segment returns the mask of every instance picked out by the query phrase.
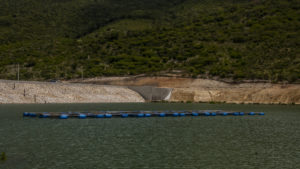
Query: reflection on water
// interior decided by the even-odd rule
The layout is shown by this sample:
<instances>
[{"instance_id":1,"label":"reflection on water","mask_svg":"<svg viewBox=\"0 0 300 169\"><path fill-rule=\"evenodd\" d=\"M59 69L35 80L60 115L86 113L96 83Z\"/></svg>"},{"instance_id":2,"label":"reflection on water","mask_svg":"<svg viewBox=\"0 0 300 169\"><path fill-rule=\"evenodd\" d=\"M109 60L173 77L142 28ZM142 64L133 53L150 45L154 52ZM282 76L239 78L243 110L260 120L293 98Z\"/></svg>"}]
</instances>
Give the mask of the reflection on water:
<instances>
[{"instance_id":1,"label":"reflection on water","mask_svg":"<svg viewBox=\"0 0 300 169\"><path fill-rule=\"evenodd\" d=\"M300 106L256 105L208 104L159 104L148 103L144 104L61 104L39 105L0 105L0 152L6 152L7 162L0 162L0 168L28 169L37 168L65 169L70 168L118 168L139 169L143 168L158 169L168 168L172 169L221 168L228 168L232 169L249 168L298 168L300 156L300 147L299 143L300 137ZM22 111L77 111L100 110L188 110L202 109L216 109L246 111L266 111L266 116L242 116L190 117L138 118L86 119L70 119L66 120L54 119L22 119Z\"/></svg>"}]
</instances>

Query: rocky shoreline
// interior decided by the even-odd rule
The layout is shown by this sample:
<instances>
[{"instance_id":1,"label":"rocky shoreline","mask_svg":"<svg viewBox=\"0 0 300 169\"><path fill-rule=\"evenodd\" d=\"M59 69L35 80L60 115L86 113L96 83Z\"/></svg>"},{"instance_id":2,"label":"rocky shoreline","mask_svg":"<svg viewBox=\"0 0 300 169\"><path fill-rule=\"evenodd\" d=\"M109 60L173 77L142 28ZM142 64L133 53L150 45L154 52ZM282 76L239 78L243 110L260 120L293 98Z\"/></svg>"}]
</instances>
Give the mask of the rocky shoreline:
<instances>
[{"instance_id":1,"label":"rocky shoreline","mask_svg":"<svg viewBox=\"0 0 300 169\"><path fill-rule=\"evenodd\" d=\"M4 104L13 103L50 103L96 103L129 102L144 102L144 99L137 93L125 87L111 86L107 86L87 84L58 83L45 82L9 81L4 80L0 82L0 103Z\"/></svg>"},{"instance_id":2,"label":"rocky shoreline","mask_svg":"<svg viewBox=\"0 0 300 169\"><path fill-rule=\"evenodd\" d=\"M257 82L229 83L222 81L208 79L194 78L168 77L158 77L136 76L129 77L109 77L85 79L85 80L79 82L82 83L106 85L131 86L152 86L158 88L162 88L171 89L171 96L165 101L176 102L201 102L226 103L249 104L300 104L300 84L294 84L280 83L276 84L264 82ZM80 81L72 80L71 82L78 82Z\"/></svg>"},{"instance_id":3,"label":"rocky shoreline","mask_svg":"<svg viewBox=\"0 0 300 169\"><path fill-rule=\"evenodd\" d=\"M300 84L283 84L261 83L241 83L235 84L206 79L199 79L172 77L110 77L108 78L101 78L85 79L84 81L78 80L51 83L51 82L14 81L0 80L0 103L4 104L15 103L102 103L137 102L161 101L168 102L197 102L220 103L253 104L300 104Z\"/></svg>"}]
</instances>

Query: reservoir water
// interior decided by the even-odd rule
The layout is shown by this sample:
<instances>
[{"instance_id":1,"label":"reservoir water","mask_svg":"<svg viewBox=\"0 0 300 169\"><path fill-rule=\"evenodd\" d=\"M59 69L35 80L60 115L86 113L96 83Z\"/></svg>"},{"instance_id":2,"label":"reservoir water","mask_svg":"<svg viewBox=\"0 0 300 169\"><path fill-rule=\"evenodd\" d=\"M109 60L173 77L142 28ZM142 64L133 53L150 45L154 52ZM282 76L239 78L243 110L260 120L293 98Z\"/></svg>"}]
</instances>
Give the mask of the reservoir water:
<instances>
[{"instance_id":1,"label":"reservoir water","mask_svg":"<svg viewBox=\"0 0 300 169\"><path fill-rule=\"evenodd\" d=\"M293 169L300 168L300 105L246 105L224 104L191 104L169 103L141 103L131 104L54 104L0 105L0 153L5 152L7 160L0 162L0 169L127 169L207 169L262 169ZM22 111L82 111L105 110L196 110L213 109L266 112L266 116L247 116L173 117L131 118L90 119L76 119L72 118L64 120L58 119L22 118Z\"/></svg>"}]
</instances>

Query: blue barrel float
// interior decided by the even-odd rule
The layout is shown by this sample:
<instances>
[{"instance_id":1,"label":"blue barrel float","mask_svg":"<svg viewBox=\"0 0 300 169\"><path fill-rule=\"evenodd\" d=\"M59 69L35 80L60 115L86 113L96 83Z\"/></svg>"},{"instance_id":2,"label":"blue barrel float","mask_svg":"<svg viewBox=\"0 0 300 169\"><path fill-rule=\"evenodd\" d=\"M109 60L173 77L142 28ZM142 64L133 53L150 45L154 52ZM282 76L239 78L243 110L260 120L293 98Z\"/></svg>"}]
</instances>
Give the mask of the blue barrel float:
<instances>
[{"instance_id":1,"label":"blue barrel float","mask_svg":"<svg viewBox=\"0 0 300 169\"><path fill-rule=\"evenodd\" d=\"M144 114L143 113L139 113L138 115L137 113L137 117L144 117Z\"/></svg>"},{"instance_id":2,"label":"blue barrel float","mask_svg":"<svg viewBox=\"0 0 300 169\"><path fill-rule=\"evenodd\" d=\"M264 112L260 112L259 115L265 115L265 113Z\"/></svg>"},{"instance_id":3,"label":"blue barrel float","mask_svg":"<svg viewBox=\"0 0 300 169\"><path fill-rule=\"evenodd\" d=\"M206 116L210 116L210 113L209 112L205 112L204 115Z\"/></svg>"},{"instance_id":4,"label":"blue barrel float","mask_svg":"<svg viewBox=\"0 0 300 169\"><path fill-rule=\"evenodd\" d=\"M179 113L179 116L185 116L185 113Z\"/></svg>"},{"instance_id":5,"label":"blue barrel float","mask_svg":"<svg viewBox=\"0 0 300 169\"><path fill-rule=\"evenodd\" d=\"M223 116L227 116L229 114L227 112L223 112L222 114Z\"/></svg>"},{"instance_id":6,"label":"blue barrel float","mask_svg":"<svg viewBox=\"0 0 300 169\"><path fill-rule=\"evenodd\" d=\"M127 113L123 113L122 112L121 117L125 118L129 116Z\"/></svg>"},{"instance_id":7,"label":"blue barrel float","mask_svg":"<svg viewBox=\"0 0 300 169\"><path fill-rule=\"evenodd\" d=\"M238 116L239 114L239 112L234 112L233 114L234 116Z\"/></svg>"},{"instance_id":8,"label":"blue barrel float","mask_svg":"<svg viewBox=\"0 0 300 169\"><path fill-rule=\"evenodd\" d=\"M150 113L146 113L145 116L146 117L151 117L151 114Z\"/></svg>"},{"instance_id":9,"label":"blue barrel float","mask_svg":"<svg viewBox=\"0 0 300 169\"><path fill-rule=\"evenodd\" d=\"M195 112L192 112L192 116L198 116L199 114Z\"/></svg>"},{"instance_id":10,"label":"blue barrel float","mask_svg":"<svg viewBox=\"0 0 300 169\"><path fill-rule=\"evenodd\" d=\"M175 112L171 115L175 117L179 116L179 113Z\"/></svg>"},{"instance_id":11,"label":"blue barrel float","mask_svg":"<svg viewBox=\"0 0 300 169\"><path fill-rule=\"evenodd\" d=\"M161 117L165 117L167 115L164 113L160 113L159 116Z\"/></svg>"},{"instance_id":12,"label":"blue barrel float","mask_svg":"<svg viewBox=\"0 0 300 169\"><path fill-rule=\"evenodd\" d=\"M248 115L255 115L255 113L253 112L249 112Z\"/></svg>"},{"instance_id":13,"label":"blue barrel float","mask_svg":"<svg viewBox=\"0 0 300 169\"><path fill-rule=\"evenodd\" d=\"M85 119L87 116L84 114L79 114L78 118L81 119Z\"/></svg>"},{"instance_id":14,"label":"blue barrel float","mask_svg":"<svg viewBox=\"0 0 300 169\"><path fill-rule=\"evenodd\" d=\"M68 119L69 116L66 114L62 114L58 117L61 119Z\"/></svg>"},{"instance_id":15,"label":"blue barrel float","mask_svg":"<svg viewBox=\"0 0 300 169\"><path fill-rule=\"evenodd\" d=\"M244 114L244 112L239 112L239 115L243 116Z\"/></svg>"},{"instance_id":16,"label":"blue barrel float","mask_svg":"<svg viewBox=\"0 0 300 169\"><path fill-rule=\"evenodd\" d=\"M216 116L217 115L216 112L212 112L211 115L212 116Z\"/></svg>"},{"instance_id":17,"label":"blue barrel float","mask_svg":"<svg viewBox=\"0 0 300 169\"><path fill-rule=\"evenodd\" d=\"M104 114L98 114L94 117L99 118L104 118L105 117Z\"/></svg>"},{"instance_id":18,"label":"blue barrel float","mask_svg":"<svg viewBox=\"0 0 300 169\"><path fill-rule=\"evenodd\" d=\"M112 116L112 114L105 114L105 118L111 118Z\"/></svg>"}]
</instances>

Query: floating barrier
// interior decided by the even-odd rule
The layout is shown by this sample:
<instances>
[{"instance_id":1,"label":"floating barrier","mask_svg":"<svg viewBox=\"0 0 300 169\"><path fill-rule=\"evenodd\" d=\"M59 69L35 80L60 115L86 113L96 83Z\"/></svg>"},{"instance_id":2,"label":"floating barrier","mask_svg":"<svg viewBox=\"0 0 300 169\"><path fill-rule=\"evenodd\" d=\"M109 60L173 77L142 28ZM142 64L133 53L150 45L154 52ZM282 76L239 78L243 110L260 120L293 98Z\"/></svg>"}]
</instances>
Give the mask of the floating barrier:
<instances>
[{"instance_id":1,"label":"floating barrier","mask_svg":"<svg viewBox=\"0 0 300 169\"><path fill-rule=\"evenodd\" d=\"M137 117L144 117L144 114L143 113L139 113L138 115L137 113Z\"/></svg>"},{"instance_id":2,"label":"floating barrier","mask_svg":"<svg viewBox=\"0 0 300 169\"><path fill-rule=\"evenodd\" d=\"M93 118L105 118L120 117L124 118L131 117L139 117L137 118L146 117L166 117L170 116L175 117L181 116L179 117L188 116L196 117L199 116L230 116L228 115L235 116L242 116L247 115L251 116L256 115L265 115L265 113L263 112L247 112L249 113L242 112L238 112L234 111L226 112L219 110L199 110L195 111L143 111L109 111L87 112L35 112L23 112L23 117L26 118L34 117L45 118L57 118L62 119L73 118L75 117L80 119Z\"/></svg>"},{"instance_id":3,"label":"floating barrier","mask_svg":"<svg viewBox=\"0 0 300 169\"><path fill-rule=\"evenodd\" d=\"M198 116L199 114L195 112L194 113L193 111L192 116Z\"/></svg>"},{"instance_id":4,"label":"floating barrier","mask_svg":"<svg viewBox=\"0 0 300 169\"><path fill-rule=\"evenodd\" d=\"M111 118L112 116L112 114L105 114L105 118Z\"/></svg>"},{"instance_id":5,"label":"floating barrier","mask_svg":"<svg viewBox=\"0 0 300 169\"><path fill-rule=\"evenodd\" d=\"M238 116L239 114L239 112L234 112L233 114L234 116Z\"/></svg>"},{"instance_id":6,"label":"floating barrier","mask_svg":"<svg viewBox=\"0 0 300 169\"><path fill-rule=\"evenodd\" d=\"M164 113L160 113L159 116L161 117L165 117L167 115Z\"/></svg>"},{"instance_id":7,"label":"floating barrier","mask_svg":"<svg viewBox=\"0 0 300 169\"><path fill-rule=\"evenodd\" d=\"M179 113L179 116L185 116L185 113Z\"/></svg>"},{"instance_id":8,"label":"floating barrier","mask_svg":"<svg viewBox=\"0 0 300 169\"><path fill-rule=\"evenodd\" d=\"M88 116L84 114L83 114L79 114L78 118L80 119L84 119Z\"/></svg>"},{"instance_id":9,"label":"floating barrier","mask_svg":"<svg viewBox=\"0 0 300 169\"><path fill-rule=\"evenodd\" d=\"M121 117L125 118L129 116L128 114L124 113L120 115L122 116Z\"/></svg>"},{"instance_id":10,"label":"floating barrier","mask_svg":"<svg viewBox=\"0 0 300 169\"><path fill-rule=\"evenodd\" d=\"M249 115L255 115L255 113L254 112L250 112L250 113L247 114Z\"/></svg>"},{"instance_id":11,"label":"floating barrier","mask_svg":"<svg viewBox=\"0 0 300 169\"><path fill-rule=\"evenodd\" d=\"M65 114L62 114L58 117L61 119L68 119L69 116Z\"/></svg>"},{"instance_id":12,"label":"floating barrier","mask_svg":"<svg viewBox=\"0 0 300 169\"><path fill-rule=\"evenodd\" d=\"M98 114L94 117L99 118L104 118L105 117L104 114Z\"/></svg>"}]
</instances>

